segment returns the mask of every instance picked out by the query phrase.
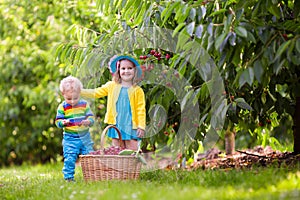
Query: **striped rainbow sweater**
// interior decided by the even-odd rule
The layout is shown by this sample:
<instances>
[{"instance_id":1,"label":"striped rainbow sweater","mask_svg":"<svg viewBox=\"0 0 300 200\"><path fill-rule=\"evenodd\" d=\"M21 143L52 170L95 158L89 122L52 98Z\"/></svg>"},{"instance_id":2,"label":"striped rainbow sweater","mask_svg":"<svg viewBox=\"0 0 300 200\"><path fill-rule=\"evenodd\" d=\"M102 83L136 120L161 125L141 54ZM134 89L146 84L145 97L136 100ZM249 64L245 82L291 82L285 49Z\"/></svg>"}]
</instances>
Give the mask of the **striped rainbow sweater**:
<instances>
[{"instance_id":1,"label":"striped rainbow sweater","mask_svg":"<svg viewBox=\"0 0 300 200\"><path fill-rule=\"evenodd\" d=\"M94 116L87 101L80 99L77 104L78 105L72 106L71 105L66 103L65 101L60 104L57 109L57 113L55 121L56 126L59 128L63 128L64 132L64 133L73 134L85 133L89 131L89 127L80 125L82 120L87 119L91 121L90 125L91 127L94 123ZM66 126L64 126L62 122L64 120L68 120L71 122Z\"/></svg>"}]
</instances>

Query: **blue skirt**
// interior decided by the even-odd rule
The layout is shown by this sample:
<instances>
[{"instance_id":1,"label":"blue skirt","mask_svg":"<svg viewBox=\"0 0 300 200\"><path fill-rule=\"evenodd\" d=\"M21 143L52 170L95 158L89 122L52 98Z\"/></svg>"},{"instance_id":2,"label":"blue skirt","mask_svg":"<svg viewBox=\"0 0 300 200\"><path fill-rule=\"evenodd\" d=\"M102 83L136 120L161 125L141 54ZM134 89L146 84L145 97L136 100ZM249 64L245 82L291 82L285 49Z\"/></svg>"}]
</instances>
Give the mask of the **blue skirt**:
<instances>
[{"instance_id":1,"label":"blue skirt","mask_svg":"<svg viewBox=\"0 0 300 200\"><path fill-rule=\"evenodd\" d=\"M128 88L124 87L122 87L116 105L117 116L116 121L116 127L120 130L122 138L122 140L130 140L134 139L137 140L141 140L141 138L137 137L137 130L132 128L132 116L129 98L128 93ZM115 138L119 138L116 130L112 128L110 128L107 133L108 137Z\"/></svg>"}]
</instances>

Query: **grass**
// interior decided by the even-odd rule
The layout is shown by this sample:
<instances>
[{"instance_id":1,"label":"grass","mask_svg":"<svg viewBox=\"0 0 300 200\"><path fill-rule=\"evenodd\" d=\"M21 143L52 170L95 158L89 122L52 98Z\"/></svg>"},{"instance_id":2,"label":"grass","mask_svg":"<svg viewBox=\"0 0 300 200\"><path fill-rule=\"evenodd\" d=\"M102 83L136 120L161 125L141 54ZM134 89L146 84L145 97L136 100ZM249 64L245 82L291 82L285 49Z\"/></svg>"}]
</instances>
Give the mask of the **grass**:
<instances>
[{"instance_id":1,"label":"grass","mask_svg":"<svg viewBox=\"0 0 300 200\"><path fill-rule=\"evenodd\" d=\"M63 180L61 171L62 167L61 163L57 164L52 164L32 166L25 166L4 168L0 169L0 199L49 199L53 200L76 199L144 199L199 199L203 200L220 199L252 199L257 199L261 200L266 199L274 200L279 199L300 199L300 167L296 167L276 168L272 167L268 168L257 168L241 170L196 170L192 171L178 170L161 170L143 173L138 181L110 181L87 183L83 180L80 166L76 168L76 183L68 183Z\"/></svg>"}]
</instances>

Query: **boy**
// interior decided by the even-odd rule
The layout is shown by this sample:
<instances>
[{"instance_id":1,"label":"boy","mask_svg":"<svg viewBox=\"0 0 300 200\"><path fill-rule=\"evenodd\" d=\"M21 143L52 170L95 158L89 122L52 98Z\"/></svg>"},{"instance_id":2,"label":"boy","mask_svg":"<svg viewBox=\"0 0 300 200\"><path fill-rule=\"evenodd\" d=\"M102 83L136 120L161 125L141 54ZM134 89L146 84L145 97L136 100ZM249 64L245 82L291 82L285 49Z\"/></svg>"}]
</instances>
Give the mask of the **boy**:
<instances>
[{"instance_id":1,"label":"boy","mask_svg":"<svg viewBox=\"0 0 300 200\"><path fill-rule=\"evenodd\" d=\"M55 122L56 126L63 129L63 143L62 141L63 149L64 165L63 169L64 179L68 181L74 181L75 167L76 161L79 154L87 154L93 151L93 142L90 136L89 129L94 123L94 116L87 101L80 98L80 93L83 87L79 79L71 76L68 76L61 81L60 86L60 91L63 97L64 97L64 101L58 106Z\"/></svg>"}]
</instances>

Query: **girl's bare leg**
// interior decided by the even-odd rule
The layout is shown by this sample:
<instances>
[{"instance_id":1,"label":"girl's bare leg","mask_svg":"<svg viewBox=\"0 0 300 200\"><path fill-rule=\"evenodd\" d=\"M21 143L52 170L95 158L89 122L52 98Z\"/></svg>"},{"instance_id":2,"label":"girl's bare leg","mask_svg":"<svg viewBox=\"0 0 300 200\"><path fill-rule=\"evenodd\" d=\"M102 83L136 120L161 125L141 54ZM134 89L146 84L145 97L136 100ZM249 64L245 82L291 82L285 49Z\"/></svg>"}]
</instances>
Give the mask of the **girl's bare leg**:
<instances>
[{"instance_id":1,"label":"girl's bare leg","mask_svg":"<svg viewBox=\"0 0 300 200\"><path fill-rule=\"evenodd\" d=\"M138 141L136 140L125 140L125 144L127 149L136 150L134 151L138 150Z\"/></svg>"}]
</instances>

